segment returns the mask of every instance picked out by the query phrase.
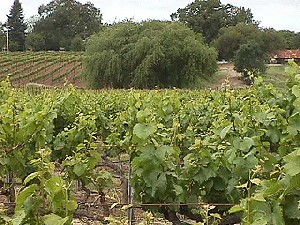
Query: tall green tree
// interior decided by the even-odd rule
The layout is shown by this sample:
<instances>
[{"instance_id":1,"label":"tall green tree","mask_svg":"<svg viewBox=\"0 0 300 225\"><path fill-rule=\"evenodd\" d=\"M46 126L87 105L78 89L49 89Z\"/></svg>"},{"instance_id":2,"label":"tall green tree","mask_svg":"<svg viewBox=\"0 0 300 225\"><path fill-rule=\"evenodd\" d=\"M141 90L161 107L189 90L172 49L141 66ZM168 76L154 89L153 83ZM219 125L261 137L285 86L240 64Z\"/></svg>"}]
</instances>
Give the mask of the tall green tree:
<instances>
[{"instance_id":1,"label":"tall green tree","mask_svg":"<svg viewBox=\"0 0 300 225\"><path fill-rule=\"evenodd\" d=\"M286 30L281 30L277 32L284 40L286 44L286 48L289 49L299 49L300 47L300 32L298 33L292 31Z\"/></svg>"},{"instance_id":2,"label":"tall green tree","mask_svg":"<svg viewBox=\"0 0 300 225\"><path fill-rule=\"evenodd\" d=\"M99 9L89 2L85 4L79 2L74 0L52 0L49 4L40 6L38 11L39 15L39 20L34 24L32 33L39 34L39 37L43 36L45 41L44 50L58 50L62 47L69 50L74 42L74 37L77 42L79 38L84 41L92 34L100 30L102 26L102 15ZM28 44L31 45L30 41Z\"/></svg>"},{"instance_id":3,"label":"tall green tree","mask_svg":"<svg viewBox=\"0 0 300 225\"><path fill-rule=\"evenodd\" d=\"M182 23L178 22L173 23L154 21L148 21L136 24L131 22L117 24L107 27L102 31L95 35L89 40L86 52L87 56L84 65L85 69L84 73L89 81L91 87L96 88L110 87L119 88L128 88L133 87L140 88L169 87L176 87L180 88L197 86L201 79L210 79L213 75L217 68L216 61L217 53L214 48L211 48L204 44L202 35L195 33Z\"/></svg>"},{"instance_id":4,"label":"tall green tree","mask_svg":"<svg viewBox=\"0 0 300 225\"><path fill-rule=\"evenodd\" d=\"M262 31L261 29L260 35L258 38L262 49L264 52L269 53L280 49L284 49L287 47L286 43L284 39L276 30L272 29L263 29Z\"/></svg>"},{"instance_id":5,"label":"tall green tree","mask_svg":"<svg viewBox=\"0 0 300 225\"><path fill-rule=\"evenodd\" d=\"M217 48L219 53L219 59L232 60L234 59L236 53L239 49L241 45L246 44L251 41L259 44L263 52L268 53L280 49L284 49L286 45L284 38L276 31L272 29L259 29L256 25L252 24L240 23L234 26L225 27L221 28L218 36L213 42L213 46Z\"/></svg>"},{"instance_id":6,"label":"tall green tree","mask_svg":"<svg viewBox=\"0 0 300 225\"><path fill-rule=\"evenodd\" d=\"M25 32L27 28L27 26L24 20L23 10L21 4L19 0L15 0L10 10L10 12L8 16L7 14L7 19L6 26L10 29L9 34L9 50L14 51L21 51L25 50Z\"/></svg>"},{"instance_id":7,"label":"tall green tree","mask_svg":"<svg viewBox=\"0 0 300 225\"><path fill-rule=\"evenodd\" d=\"M300 49L300 32L298 32L295 36L293 42L294 42L294 46L292 46L296 49Z\"/></svg>"},{"instance_id":8,"label":"tall green tree","mask_svg":"<svg viewBox=\"0 0 300 225\"><path fill-rule=\"evenodd\" d=\"M27 49L34 51L43 51L47 49L45 49L46 43L45 36L40 33L38 33L32 32L34 33L29 33L26 39L26 45Z\"/></svg>"},{"instance_id":9,"label":"tall green tree","mask_svg":"<svg viewBox=\"0 0 300 225\"><path fill-rule=\"evenodd\" d=\"M243 7L237 7L230 4L221 4L220 0L196 0L189 4L184 8L179 8L176 13L171 14L171 20L178 20L185 23L196 32L203 34L207 42L209 43L215 39L219 32L222 27L235 25L241 22L246 23L254 23L253 16L250 9L246 9Z\"/></svg>"},{"instance_id":10,"label":"tall green tree","mask_svg":"<svg viewBox=\"0 0 300 225\"><path fill-rule=\"evenodd\" d=\"M218 36L214 41L212 45L218 49L220 59L231 60L234 58L236 51L238 51L241 45L246 43L252 40L255 40L259 35L259 31L257 27L255 25L251 24L240 23L235 26L224 27L220 29L220 31Z\"/></svg>"},{"instance_id":11,"label":"tall green tree","mask_svg":"<svg viewBox=\"0 0 300 225\"><path fill-rule=\"evenodd\" d=\"M266 69L265 64L267 58L265 52L262 50L260 45L257 42L251 41L247 43L240 46L239 50L238 50L234 61L235 69L238 72L242 73L243 76L246 82L246 83L250 84L253 82L253 78L259 74L265 72Z\"/></svg>"}]
</instances>

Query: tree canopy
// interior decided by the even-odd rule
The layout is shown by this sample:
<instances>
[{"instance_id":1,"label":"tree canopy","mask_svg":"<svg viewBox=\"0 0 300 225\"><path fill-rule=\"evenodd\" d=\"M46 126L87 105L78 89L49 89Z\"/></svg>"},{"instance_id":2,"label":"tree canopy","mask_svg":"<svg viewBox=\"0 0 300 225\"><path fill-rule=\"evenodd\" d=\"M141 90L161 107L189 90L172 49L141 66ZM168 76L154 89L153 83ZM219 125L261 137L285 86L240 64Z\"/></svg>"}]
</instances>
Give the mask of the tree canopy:
<instances>
[{"instance_id":1,"label":"tree canopy","mask_svg":"<svg viewBox=\"0 0 300 225\"><path fill-rule=\"evenodd\" d=\"M260 45L256 42L252 41L249 42L241 45L241 46L237 52L234 62L235 68L236 71L242 73L243 76L246 82L253 81L253 77L257 76L260 72L261 73L265 72L266 66L265 68L266 56Z\"/></svg>"},{"instance_id":2,"label":"tree canopy","mask_svg":"<svg viewBox=\"0 0 300 225\"><path fill-rule=\"evenodd\" d=\"M88 43L86 52L85 70L84 72L92 88L101 88L105 87L124 88L134 87L138 88L171 87L177 87L181 88L196 85L200 78L209 78L213 75L217 68L216 61L217 54L215 49L211 48L204 44L202 35L195 33L182 23L172 22L146 21L148 22L136 23L130 22L115 24L106 28L102 31L91 37Z\"/></svg>"},{"instance_id":3,"label":"tree canopy","mask_svg":"<svg viewBox=\"0 0 300 225\"><path fill-rule=\"evenodd\" d=\"M300 32L297 33L292 31L286 30L281 30L277 33L283 38L284 38L287 50L288 49L300 49Z\"/></svg>"},{"instance_id":4,"label":"tree canopy","mask_svg":"<svg viewBox=\"0 0 300 225\"><path fill-rule=\"evenodd\" d=\"M35 50L58 50L62 47L67 50L71 49L72 45L79 40L84 41L92 34L98 31L102 25L102 15L99 9L95 7L92 3L88 2L84 4L74 0L52 0L49 4L40 6L38 11L39 15L39 19L33 26L33 30L29 38L28 44ZM39 42L36 42L39 38L44 45L41 46ZM82 45L82 44L78 44L75 46Z\"/></svg>"},{"instance_id":5,"label":"tree canopy","mask_svg":"<svg viewBox=\"0 0 300 225\"><path fill-rule=\"evenodd\" d=\"M15 0L10 10L9 16L8 14L7 17L6 27L9 28L9 50L14 51L21 51L25 50L25 32L27 28L27 27L24 21L23 9L19 0Z\"/></svg>"},{"instance_id":6,"label":"tree canopy","mask_svg":"<svg viewBox=\"0 0 300 225\"><path fill-rule=\"evenodd\" d=\"M240 23L234 26L225 27L221 29L218 38L214 40L213 45L218 49L219 55L219 59L232 60L234 61L236 71L242 73L245 80L248 84L253 82L249 76L251 75L255 76L259 73L265 72L265 64L267 60L268 54L279 49L284 49L286 45L284 38L280 36L278 32L272 29L259 29L256 25L250 24Z\"/></svg>"},{"instance_id":7,"label":"tree canopy","mask_svg":"<svg viewBox=\"0 0 300 225\"><path fill-rule=\"evenodd\" d=\"M231 26L235 25L241 22L248 24L250 23L254 23L253 16L250 9L246 9L243 7L237 7L230 4L221 4L220 0L196 0L189 4L184 8L177 9L177 12L171 15L172 20L178 20L185 23L196 32L203 34L207 42L209 43L215 39L219 32L222 27Z\"/></svg>"},{"instance_id":8,"label":"tree canopy","mask_svg":"<svg viewBox=\"0 0 300 225\"><path fill-rule=\"evenodd\" d=\"M240 46L249 42L255 42L259 45L261 50L265 53L271 52L280 49L285 48L285 41L275 30L271 29L259 29L256 25L252 24L240 23L234 26L225 27L221 28L218 37L214 40L213 44L218 50L220 59L233 60L237 51L239 50Z\"/></svg>"},{"instance_id":9,"label":"tree canopy","mask_svg":"<svg viewBox=\"0 0 300 225\"><path fill-rule=\"evenodd\" d=\"M260 43L261 47L264 52L269 53L280 49L284 49L287 47L286 43L284 39L276 30L272 29L262 29L260 33L258 42Z\"/></svg>"}]
</instances>

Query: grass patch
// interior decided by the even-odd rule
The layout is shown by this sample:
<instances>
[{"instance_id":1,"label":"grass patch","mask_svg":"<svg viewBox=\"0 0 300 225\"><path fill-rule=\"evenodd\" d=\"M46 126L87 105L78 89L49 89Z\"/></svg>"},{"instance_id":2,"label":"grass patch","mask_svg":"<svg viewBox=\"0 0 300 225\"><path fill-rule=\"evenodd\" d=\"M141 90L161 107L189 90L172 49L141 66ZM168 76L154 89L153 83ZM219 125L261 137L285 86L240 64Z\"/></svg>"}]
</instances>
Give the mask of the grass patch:
<instances>
[{"instance_id":1,"label":"grass patch","mask_svg":"<svg viewBox=\"0 0 300 225\"><path fill-rule=\"evenodd\" d=\"M286 65L279 65L275 64L277 65L271 65L267 66L267 68L266 73L262 76L266 84L272 84L276 87L281 88L285 88L286 82L287 81L289 77L285 72Z\"/></svg>"},{"instance_id":2,"label":"grass patch","mask_svg":"<svg viewBox=\"0 0 300 225\"><path fill-rule=\"evenodd\" d=\"M209 79L201 79L201 81L199 83L200 88L210 88L220 84L220 80L222 80L227 74L227 70L221 70L219 69L213 76L208 78Z\"/></svg>"}]
</instances>

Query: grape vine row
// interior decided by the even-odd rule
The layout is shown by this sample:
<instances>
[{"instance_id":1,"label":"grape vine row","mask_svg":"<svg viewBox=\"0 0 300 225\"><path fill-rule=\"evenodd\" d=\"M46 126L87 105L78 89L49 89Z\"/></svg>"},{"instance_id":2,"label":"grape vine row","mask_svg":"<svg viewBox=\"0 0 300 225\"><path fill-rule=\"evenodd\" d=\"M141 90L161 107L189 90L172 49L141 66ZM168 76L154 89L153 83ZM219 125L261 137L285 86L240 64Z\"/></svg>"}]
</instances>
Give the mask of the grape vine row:
<instances>
[{"instance_id":1,"label":"grape vine row","mask_svg":"<svg viewBox=\"0 0 300 225\"><path fill-rule=\"evenodd\" d=\"M134 195L135 202L142 205L144 209L159 212L175 225L182 224L177 214L184 215L200 223L232 224L241 222L246 225L263 224L269 225L280 224L300 224L299 202L300 198L300 83L299 65L292 63L287 72L290 76L286 89L278 90L270 85L265 85L259 77L254 87L246 90L203 90L199 91L183 90L153 90L149 91L129 90L111 90L89 91L77 90L71 86L65 89L32 91L12 88L9 82L2 81L0 91L0 180L8 179L8 174L24 183L15 199L16 205L12 218L0 211L2 221L7 224L17 220L22 224L50 224L54 221L60 224L71 224L72 218L77 207L77 202L74 193L74 181L80 181L84 187L100 194L104 204L107 189L113 188L113 174L104 168L99 169L98 164L125 154L130 162L132 171L131 184L135 190ZM220 203L228 206L217 206L206 209L196 203ZM166 203L156 207L148 207L153 203ZM188 206L184 203L195 203L196 206Z\"/></svg>"},{"instance_id":2,"label":"grape vine row","mask_svg":"<svg viewBox=\"0 0 300 225\"><path fill-rule=\"evenodd\" d=\"M76 86L80 86L84 85L79 79L75 79L75 77L80 77L82 68L83 53L55 52L28 52L24 53L9 53L11 54L0 53L0 80L5 80L8 75L13 85L22 86L33 82L50 86L63 86L67 79L69 82Z\"/></svg>"}]
</instances>

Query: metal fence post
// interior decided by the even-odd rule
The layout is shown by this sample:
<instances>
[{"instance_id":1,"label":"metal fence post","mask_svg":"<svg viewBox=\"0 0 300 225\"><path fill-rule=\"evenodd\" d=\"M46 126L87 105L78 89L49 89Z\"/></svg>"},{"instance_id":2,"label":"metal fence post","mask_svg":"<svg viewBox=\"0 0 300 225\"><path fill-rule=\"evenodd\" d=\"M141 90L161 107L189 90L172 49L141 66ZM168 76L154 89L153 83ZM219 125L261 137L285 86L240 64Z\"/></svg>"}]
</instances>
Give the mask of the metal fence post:
<instances>
[{"instance_id":1,"label":"metal fence post","mask_svg":"<svg viewBox=\"0 0 300 225\"><path fill-rule=\"evenodd\" d=\"M131 162L129 166L128 179L128 185L127 190L128 200L128 204L133 204L133 200L132 196L133 194L133 190L130 184L131 174L132 176ZM133 225L134 223L134 210L131 206L128 210L128 223L129 225Z\"/></svg>"}]
</instances>

